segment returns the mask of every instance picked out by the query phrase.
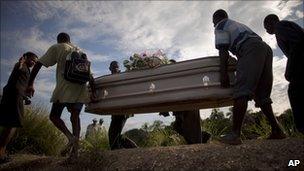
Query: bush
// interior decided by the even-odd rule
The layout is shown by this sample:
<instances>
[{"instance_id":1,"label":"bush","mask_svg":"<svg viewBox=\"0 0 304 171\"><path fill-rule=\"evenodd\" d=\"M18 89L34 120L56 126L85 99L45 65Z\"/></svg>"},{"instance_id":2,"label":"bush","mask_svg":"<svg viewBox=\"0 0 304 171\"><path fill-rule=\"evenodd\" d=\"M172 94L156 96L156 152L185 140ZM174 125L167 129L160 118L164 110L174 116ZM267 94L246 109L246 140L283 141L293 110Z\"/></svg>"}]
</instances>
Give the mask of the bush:
<instances>
[{"instance_id":1,"label":"bush","mask_svg":"<svg viewBox=\"0 0 304 171\"><path fill-rule=\"evenodd\" d=\"M91 152L95 151L102 150L110 149L108 137L108 134L106 130L102 129L90 135L86 138L80 141L80 150L85 151Z\"/></svg>"},{"instance_id":2,"label":"bush","mask_svg":"<svg viewBox=\"0 0 304 171\"><path fill-rule=\"evenodd\" d=\"M212 137L216 139L220 137L220 135L228 133L231 129L231 123L230 119L224 117L224 116L223 112L222 112L217 109L213 109L210 116L206 119L201 121L202 130L207 132L211 134Z\"/></svg>"},{"instance_id":3,"label":"bush","mask_svg":"<svg viewBox=\"0 0 304 171\"><path fill-rule=\"evenodd\" d=\"M183 137L173 130L171 126L166 126L165 128L161 129L155 129L150 132L149 133L148 139L146 141L145 147L149 147L164 146L172 146L186 144L186 143Z\"/></svg>"},{"instance_id":4,"label":"bush","mask_svg":"<svg viewBox=\"0 0 304 171\"><path fill-rule=\"evenodd\" d=\"M267 119L263 113L261 111L253 113L249 111L245 116L242 129L242 138L247 139L258 139L256 138L261 137L265 138L269 135L271 131L271 127Z\"/></svg>"},{"instance_id":5,"label":"bush","mask_svg":"<svg viewBox=\"0 0 304 171\"><path fill-rule=\"evenodd\" d=\"M143 130L144 129L131 129L133 130L129 130L123 134L132 140L140 147L144 147L146 145L146 141L149 137L149 133L148 132Z\"/></svg>"},{"instance_id":6,"label":"bush","mask_svg":"<svg viewBox=\"0 0 304 171\"><path fill-rule=\"evenodd\" d=\"M25 108L23 122L23 127L18 129L15 134L8 146L7 149L10 152L20 152L36 154L51 155L55 155L59 154L59 152L63 147L67 141L61 132L49 121L48 116L48 112L44 108L37 106L31 106Z\"/></svg>"}]
</instances>

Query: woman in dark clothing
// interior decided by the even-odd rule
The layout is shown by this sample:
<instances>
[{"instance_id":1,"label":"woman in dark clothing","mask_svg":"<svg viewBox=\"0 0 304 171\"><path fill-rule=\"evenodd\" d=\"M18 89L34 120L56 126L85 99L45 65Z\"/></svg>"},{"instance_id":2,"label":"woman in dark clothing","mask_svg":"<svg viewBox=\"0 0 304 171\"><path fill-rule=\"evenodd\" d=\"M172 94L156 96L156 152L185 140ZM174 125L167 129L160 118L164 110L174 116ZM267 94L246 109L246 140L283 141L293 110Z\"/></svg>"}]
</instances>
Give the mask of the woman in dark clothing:
<instances>
[{"instance_id":1,"label":"woman in dark clothing","mask_svg":"<svg viewBox=\"0 0 304 171\"><path fill-rule=\"evenodd\" d=\"M27 87L30 74L30 68L35 65L38 56L31 52L26 52L15 65L6 85L3 89L3 95L1 101L0 125L3 129L0 136L0 163L7 162L8 158L5 151L6 150L6 146L9 142L13 135L17 127L22 127L22 119L24 111L24 106L23 102L25 99L25 104L29 104L30 102L26 96L25 91Z\"/></svg>"}]
</instances>

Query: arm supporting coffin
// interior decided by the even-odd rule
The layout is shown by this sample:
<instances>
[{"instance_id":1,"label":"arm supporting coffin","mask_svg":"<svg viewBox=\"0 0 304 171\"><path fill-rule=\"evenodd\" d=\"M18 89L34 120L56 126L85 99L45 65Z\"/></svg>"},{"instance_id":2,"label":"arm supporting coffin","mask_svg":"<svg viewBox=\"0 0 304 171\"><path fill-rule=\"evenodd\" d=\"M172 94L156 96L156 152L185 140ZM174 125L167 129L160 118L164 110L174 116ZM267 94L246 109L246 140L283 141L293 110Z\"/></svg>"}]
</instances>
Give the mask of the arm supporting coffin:
<instances>
[{"instance_id":1,"label":"arm supporting coffin","mask_svg":"<svg viewBox=\"0 0 304 171\"><path fill-rule=\"evenodd\" d=\"M228 106L232 104L232 88L220 88L220 77L219 72L220 62L218 57L206 57L163 66L156 68L137 71L133 71L112 75L108 75L96 78L95 83L98 99L96 103L89 103L86 108L86 112L104 115L134 114L167 111L178 111ZM230 80L234 80L235 63L230 63L228 68Z\"/></svg>"}]
</instances>

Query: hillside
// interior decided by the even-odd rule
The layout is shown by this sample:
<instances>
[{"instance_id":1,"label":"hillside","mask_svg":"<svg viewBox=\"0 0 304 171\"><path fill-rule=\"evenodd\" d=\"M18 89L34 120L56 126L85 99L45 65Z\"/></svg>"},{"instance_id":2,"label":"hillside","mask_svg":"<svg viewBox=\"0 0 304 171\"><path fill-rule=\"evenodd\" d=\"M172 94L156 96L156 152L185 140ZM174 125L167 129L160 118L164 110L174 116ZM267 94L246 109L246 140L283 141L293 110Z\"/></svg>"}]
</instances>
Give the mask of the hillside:
<instances>
[{"instance_id":1,"label":"hillside","mask_svg":"<svg viewBox=\"0 0 304 171\"><path fill-rule=\"evenodd\" d=\"M304 170L304 140L297 138L289 138L282 140L261 140L263 139L245 141L244 144L237 146L224 145L216 141L209 142L208 144L201 144L151 148L125 149L113 151L108 151L94 152L97 154L81 155L78 161L73 164L69 164L65 162L65 158L57 157L39 156L24 154L17 154L12 156L14 160L12 162L0 165L0 170L75 170L126 170L228 170L287 170L291 169L300 170ZM288 167L288 164L291 159L298 159L301 163L296 167Z\"/></svg>"}]
</instances>

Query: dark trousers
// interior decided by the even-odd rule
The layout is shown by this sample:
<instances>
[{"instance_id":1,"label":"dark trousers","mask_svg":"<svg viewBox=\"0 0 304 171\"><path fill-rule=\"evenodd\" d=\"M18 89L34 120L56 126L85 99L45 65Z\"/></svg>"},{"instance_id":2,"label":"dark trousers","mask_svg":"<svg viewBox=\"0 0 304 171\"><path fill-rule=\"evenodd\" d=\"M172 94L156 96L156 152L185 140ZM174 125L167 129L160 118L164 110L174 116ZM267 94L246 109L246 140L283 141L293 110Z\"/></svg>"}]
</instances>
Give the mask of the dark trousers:
<instances>
[{"instance_id":1,"label":"dark trousers","mask_svg":"<svg viewBox=\"0 0 304 171\"><path fill-rule=\"evenodd\" d=\"M199 110L194 110L192 111L183 111L173 112L173 115L174 113L176 119L173 128L174 126L174 130L184 137L188 145L189 144L202 143L202 135L200 123L200 117Z\"/></svg>"},{"instance_id":2,"label":"dark trousers","mask_svg":"<svg viewBox=\"0 0 304 171\"><path fill-rule=\"evenodd\" d=\"M127 118L127 116L123 115L112 115L111 120L112 118L110 125L108 133L109 139L110 148L113 150L113 149L117 149L121 148L121 133L124 126L126 122Z\"/></svg>"},{"instance_id":3,"label":"dark trousers","mask_svg":"<svg viewBox=\"0 0 304 171\"><path fill-rule=\"evenodd\" d=\"M304 133L304 109L302 105L304 104L303 102L304 94L304 83L302 80L301 82L303 83L290 82L288 90L288 94L292 111L293 112L294 120L296 127L301 133Z\"/></svg>"}]
</instances>

